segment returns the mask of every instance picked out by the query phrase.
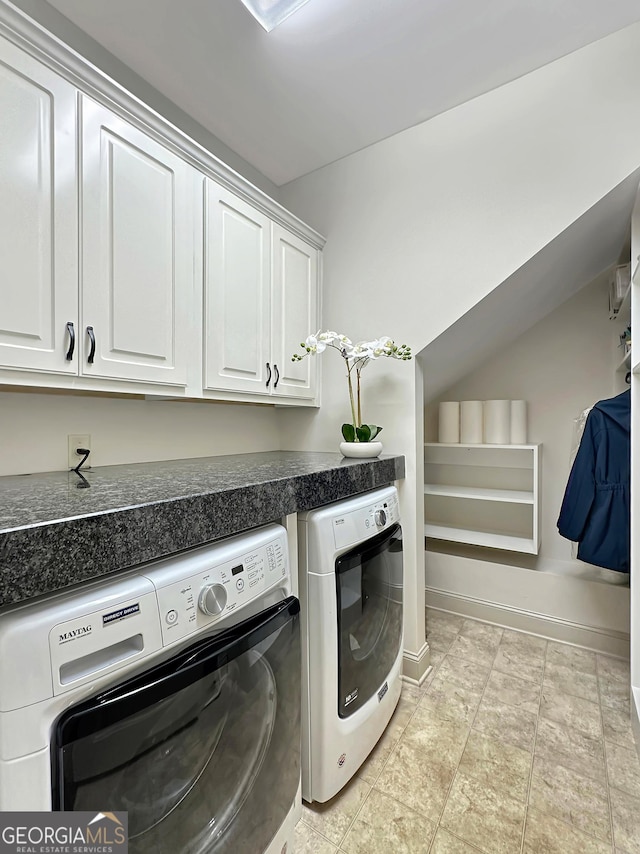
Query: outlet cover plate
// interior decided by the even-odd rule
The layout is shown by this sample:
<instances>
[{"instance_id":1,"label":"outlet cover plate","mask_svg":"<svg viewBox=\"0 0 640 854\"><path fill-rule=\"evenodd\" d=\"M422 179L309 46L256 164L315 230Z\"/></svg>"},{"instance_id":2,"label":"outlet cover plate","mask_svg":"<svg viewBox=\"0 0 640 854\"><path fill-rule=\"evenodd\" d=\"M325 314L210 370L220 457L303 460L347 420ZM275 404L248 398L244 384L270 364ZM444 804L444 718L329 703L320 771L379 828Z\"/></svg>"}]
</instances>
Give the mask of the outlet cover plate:
<instances>
[{"instance_id":1,"label":"outlet cover plate","mask_svg":"<svg viewBox=\"0 0 640 854\"><path fill-rule=\"evenodd\" d=\"M76 448L85 448L91 450L91 436L88 434L74 434L68 436L68 465L70 469L76 467L81 460L83 455L77 455ZM91 467L91 457L89 457L85 463L83 469Z\"/></svg>"}]
</instances>

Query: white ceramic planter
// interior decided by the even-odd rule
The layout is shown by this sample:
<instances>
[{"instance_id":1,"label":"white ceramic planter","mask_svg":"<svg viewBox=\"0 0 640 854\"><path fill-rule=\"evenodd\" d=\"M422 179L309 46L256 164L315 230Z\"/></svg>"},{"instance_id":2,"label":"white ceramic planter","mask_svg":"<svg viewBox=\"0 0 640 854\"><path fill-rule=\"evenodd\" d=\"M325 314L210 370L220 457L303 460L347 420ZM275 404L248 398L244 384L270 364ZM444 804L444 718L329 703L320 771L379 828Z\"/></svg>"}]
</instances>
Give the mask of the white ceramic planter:
<instances>
[{"instance_id":1,"label":"white ceramic planter","mask_svg":"<svg viewBox=\"0 0 640 854\"><path fill-rule=\"evenodd\" d=\"M355 458L374 458L380 455L383 447L382 442L376 441L371 442L340 442L340 451L344 457Z\"/></svg>"}]
</instances>

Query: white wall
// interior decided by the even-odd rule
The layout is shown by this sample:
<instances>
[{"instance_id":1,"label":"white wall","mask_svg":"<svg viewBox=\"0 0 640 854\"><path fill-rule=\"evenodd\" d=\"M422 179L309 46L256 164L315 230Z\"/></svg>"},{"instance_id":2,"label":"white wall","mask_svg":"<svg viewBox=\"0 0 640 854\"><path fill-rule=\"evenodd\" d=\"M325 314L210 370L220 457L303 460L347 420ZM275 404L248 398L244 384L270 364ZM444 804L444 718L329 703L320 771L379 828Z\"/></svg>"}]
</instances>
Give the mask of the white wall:
<instances>
[{"instance_id":1,"label":"white wall","mask_svg":"<svg viewBox=\"0 0 640 854\"><path fill-rule=\"evenodd\" d=\"M388 333L420 350L635 170L640 162L640 28L637 24L496 90L281 188L281 201L328 237L324 253L324 325L360 338ZM422 508L415 454L423 414L415 402L414 378L404 365L373 365L379 389L372 387L368 418L383 425L386 448L407 455L409 475L403 489L404 520ZM317 414L295 413L282 422L283 448L334 448L344 407L344 384L332 366L323 376L323 406ZM415 651L424 635L424 615L420 603L423 581L420 559L421 526L413 524L407 536L416 538L413 554L405 563L411 610L405 623L407 646Z\"/></svg>"},{"instance_id":2,"label":"white wall","mask_svg":"<svg viewBox=\"0 0 640 854\"><path fill-rule=\"evenodd\" d=\"M639 517L640 474L640 420L638 416L640 403L640 374L637 369L640 362L638 340L634 346L632 337L632 416L631 461L632 476L631 485L631 558L632 574L637 573L640 563L640 538L637 521ZM631 630L632 646L631 653L632 715L636 744L640 746L640 585L635 581L632 585L631 618ZM640 276L637 272L640 261L640 189L639 189L632 216L631 231L631 247L632 273L636 273L632 287L632 329L640 330Z\"/></svg>"},{"instance_id":3,"label":"white wall","mask_svg":"<svg viewBox=\"0 0 640 854\"><path fill-rule=\"evenodd\" d=\"M477 99L282 187L280 201L325 234L323 306L324 326L346 332L355 338L384 334L406 340L418 352L601 199L640 165L640 24L613 35ZM371 420L385 425L384 439L389 450L405 450L413 399L412 378L404 365L374 365L367 369ZM329 353L322 356L324 406L317 414L300 413L283 424L286 445L334 449L339 425L348 411L341 368ZM369 388L375 374L377 389Z\"/></svg>"},{"instance_id":4,"label":"white wall","mask_svg":"<svg viewBox=\"0 0 640 854\"><path fill-rule=\"evenodd\" d=\"M624 322L608 320L608 275L606 274L584 288L507 348L486 361L440 396L442 400L526 399L528 403L528 442L542 444L541 543L539 561L552 560L572 561L570 543L558 535L556 523L570 468L570 455L574 434L574 419L599 399L610 397L624 389L624 374L615 374L618 338ZM437 401L426 407L425 435L428 441L437 441Z\"/></svg>"},{"instance_id":5,"label":"white wall","mask_svg":"<svg viewBox=\"0 0 640 854\"><path fill-rule=\"evenodd\" d=\"M640 158L637 140L640 136L640 24L609 37L470 102L282 187L281 201L325 234L325 323L350 326L356 336L370 334L371 323L385 321L411 340L417 351L528 260L639 166Z\"/></svg>"},{"instance_id":6,"label":"white wall","mask_svg":"<svg viewBox=\"0 0 640 854\"><path fill-rule=\"evenodd\" d=\"M9 391L0 393L0 475L67 470L67 435L72 434L90 434L92 439L91 462L96 466L274 450L281 446L274 408L269 406L153 401L95 396L84 396Z\"/></svg>"},{"instance_id":7,"label":"white wall","mask_svg":"<svg viewBox=\"0 0 640 854\"><path fill-rule=\"evenodd\" d=\"M559 536L556 524L570 468L570 452L575 439L574 419L599 399L613 396L625 388L624 374L614 373L621 356L617 338L626 321L608 319L608 273L593 281L511 344L505 351L494 355L445 392L440 399L526 399L528 403L528 442L542 443L541 542L539 556L533 556L432 542L426 556L425 577L428 603L442 607L623 656L629 653L629 600L628 575L594 567L572 558L570 542ZM425 407L425 434L431 442L437 439L437 401Z\"/></svg>"},{"instance_id":8,"label":"white wall","mask_svg":"<svg viewBox=\"0 0 640 854\"><path fill-rule=\"evenodd\" d=\"M640 25L636 25L433 119L281 188L280 201L328 237L324 258L324 324L357 338L388 334L412 344L416 353L636 169L640 162ZM59 442L70 432L91 432L97 463L184 456L186 430L193 455L274 447L334 450L339 440L338 428L348 410L341 365L324 355L323 406L318 412L283 412L238 408L230 415L224 407L100 399L11 394L0 399L1 460L4 472L65 468ZM385 449L407 455L407 479L401 488L407 552L407 647L417 653L424 639L421 460L422 401L416 390L417 365L378 363L366 369L367 419L384 426Z\"/></svg>"}]
</instances>

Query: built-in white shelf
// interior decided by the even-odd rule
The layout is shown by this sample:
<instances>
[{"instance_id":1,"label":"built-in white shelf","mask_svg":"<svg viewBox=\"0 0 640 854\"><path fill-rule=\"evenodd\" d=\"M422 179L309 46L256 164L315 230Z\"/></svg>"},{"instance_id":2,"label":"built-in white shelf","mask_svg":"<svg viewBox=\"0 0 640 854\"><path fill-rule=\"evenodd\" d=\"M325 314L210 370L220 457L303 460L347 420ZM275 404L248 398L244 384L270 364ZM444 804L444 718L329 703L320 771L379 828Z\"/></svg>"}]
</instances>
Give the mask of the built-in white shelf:
<instances>
[{"instance_id":1,"label":"built-in white shelf","mask_svg":"<svg viewBox=\"0 0 640 854\"><path fill-rule=\"evenodd\" d=\"M539 547L540 445L518 445L425 443L425 537L537 555Z\"/></svg>"},{"instance_id":2,"label":"built-in white shelf","mask_svg":"<svg viewBox=\"0 0 640 854\"><path fill-rule=\"evenodd\" d=\"M494 450L501 451L509 449L509 451L520 450L524 450L528 451L537 446L526 444L503 444L477 443L471 444L459 443L425 442L425 449L431 448L436 449L443 449L447 448L458 449L462 449L467 451L488 450Z\"/></svg>"},{"instance_id":3,"label":"built-in white shelf","mask_svg":"<svg viewBox=\"0 0 640 854\"><path fill-rule=\"evenodd\" d=\"M511 503L534 504L534 495L533 491L508 490L474 487L451 486L434 484L425 484L424 491L426 495L434 495L463 498L485 501L491 501Z\"/></svg>"},{"instance_id":4,"label":"built-in white shelf","mask_svg":"<svg viewBox=\"0 0 640 854\"><path fill-rule=\"evenodd\" d=\"M427 523L425 527L425 537L453 542L470 544L492 548L534 554L538 554L538 544L531 538L515 536L494 531L481 531Z\"/></svg>"}]
</instances>

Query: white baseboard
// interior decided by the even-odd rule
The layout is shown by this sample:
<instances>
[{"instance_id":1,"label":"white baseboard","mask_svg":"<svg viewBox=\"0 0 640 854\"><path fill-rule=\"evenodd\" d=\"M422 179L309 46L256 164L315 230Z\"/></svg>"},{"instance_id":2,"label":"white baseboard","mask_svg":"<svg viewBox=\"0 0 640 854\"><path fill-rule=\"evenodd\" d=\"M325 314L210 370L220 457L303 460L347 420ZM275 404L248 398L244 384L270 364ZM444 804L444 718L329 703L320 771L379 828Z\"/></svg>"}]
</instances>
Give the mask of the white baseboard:
<instances>
[{"instance_id":1,"label":"white baseboard","mask_svg":"<svg viewBox=\"0 0 640 854\"><path fill-rule=\"evenodd\" d=\"M576 568L571 563L538 558L528 567L490 560L427 550L425 557L425 576L426 602L433 607L625 658L629 659L630 611L630 591L628 586L613 585L576 573Z\"/></svg>"},{"instance_id":2,"label":"white baseboard","mask_svg":"<svg viewBox=\"0 0 640 854\"><path fill-rule=\"evenodd\" d=\"M425 599L427 606L501 626L537 635L545 638L572 644L598 652L628 659L630 646L629 635L623 632L578 624L541 614L475 599L456 594L426 588Z\"/></svg>"},{"instance_id":3,"label":"white baseboard","mask_svg":"<svg viewBox=\"0 0 640 854\"><path fill-rule=\"evenodd\" d=\"M406 650L403 653L402 680L410 684L414 685L418 687L422 685L431 670L430 649L426 641L417 654Z\"/></svg>"},{"instance_id":4,"label":"white baseboard","mask_svg":"<svg viewBox=\"0 0 640 854\"><path fill-rule=\"evenodd\" d=\"M401 681L418 688L422 686L433 670L433 666L430 664L420 680L420 681L415 680L401 673Z\"/></svg>"},{"instance_id":5,"label":"white baseboard","mask_svg":"<svg viewBox=\"0 0 640 854\"><path fill-rule=\"evenodd\" d=\"M636 750L640 759L640 689L632 685L631 694L631 716L632 730L635 742Z\"/></svg>"}]
</instances>

